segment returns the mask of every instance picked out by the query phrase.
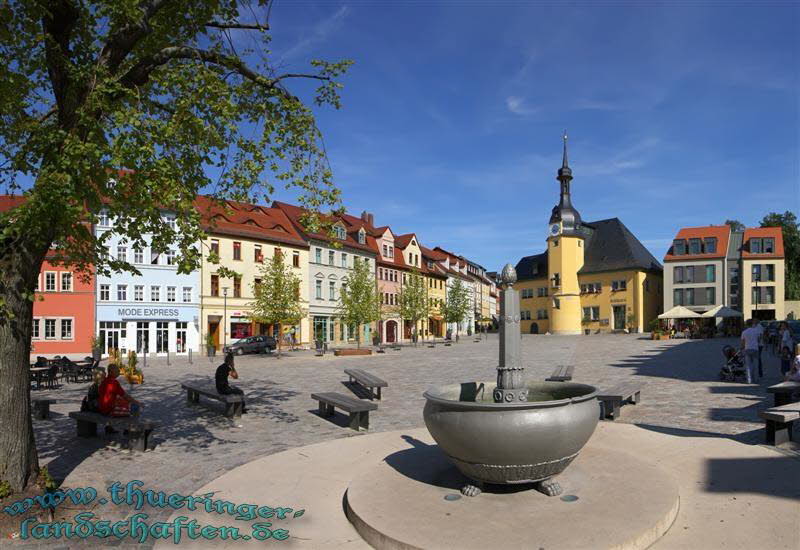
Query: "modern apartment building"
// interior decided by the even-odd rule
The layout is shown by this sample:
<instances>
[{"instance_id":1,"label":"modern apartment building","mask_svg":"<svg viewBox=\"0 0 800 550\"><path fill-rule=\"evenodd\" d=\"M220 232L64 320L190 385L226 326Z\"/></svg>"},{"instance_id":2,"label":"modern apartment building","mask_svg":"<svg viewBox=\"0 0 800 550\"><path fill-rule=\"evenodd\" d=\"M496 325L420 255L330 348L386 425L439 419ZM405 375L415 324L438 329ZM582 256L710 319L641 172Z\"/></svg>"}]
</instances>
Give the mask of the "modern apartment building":
<instances>
[{"instance_id":1,"label":"modern apartment building","mask_svg":"<svg viewBox=\"0 0 800 550\"><path fill-rule=\"evenodd\" d=\"M784 298L784 256L782 235L780 227L749 228L739 232L731 230L731 226L724 225L680 229L664 259L665 271L664 309L668 310L678 304L701 314L720 305L741 311L746 319L783 319L785 315Z\"/></svg>"}]
</instances>

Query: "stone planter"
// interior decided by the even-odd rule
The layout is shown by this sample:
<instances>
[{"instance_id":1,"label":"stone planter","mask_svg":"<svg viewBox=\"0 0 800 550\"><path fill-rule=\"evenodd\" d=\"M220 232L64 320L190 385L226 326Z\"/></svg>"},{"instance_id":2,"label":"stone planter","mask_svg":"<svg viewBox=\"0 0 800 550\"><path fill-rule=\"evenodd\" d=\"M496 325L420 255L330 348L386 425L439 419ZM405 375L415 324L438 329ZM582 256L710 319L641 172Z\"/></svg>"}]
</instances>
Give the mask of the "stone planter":
<instances>
[{"instance_id":1,"label":"stone planter","mask_svg":"<svg viewBox=\"0 0 800 550\"><path fill-rule=\"evenodd\" d=\"M334 356L348 356L371 355L373 350L367 349L351 349L340 349L334 350Z\"/></svg>"},{"instance_id":2,"label":"stone planter","mask_svg":"<svg viewBox=\"0 0 800 550\"><path fill-rule=\"evenodd\" d=\"M143 375L127 375L126 378L129 384L135 385L144 383L143 382Z\"/></svg>"},{"instance_id":3,"label":"stone planter","mask_svg":"<svg viewBox=\"0 0 800 550\"><path fill-rule=\"evenodd\" d=\"M97 362L101 360L102 356L102 349L100 348L93 348L92 351L92 357L95 362Z\"/></svg>"}]
</instances>

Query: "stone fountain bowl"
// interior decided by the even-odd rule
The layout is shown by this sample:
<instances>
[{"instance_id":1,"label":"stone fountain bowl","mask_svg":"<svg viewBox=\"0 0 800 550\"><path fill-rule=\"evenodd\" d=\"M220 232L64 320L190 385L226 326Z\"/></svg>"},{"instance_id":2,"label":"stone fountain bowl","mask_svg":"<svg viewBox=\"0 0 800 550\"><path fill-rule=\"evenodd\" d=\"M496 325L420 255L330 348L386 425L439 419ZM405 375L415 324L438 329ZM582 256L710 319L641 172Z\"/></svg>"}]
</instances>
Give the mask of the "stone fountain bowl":
<instances>
[{"instance_id":1,"label":"stone fountain bowl","mask_svg":"<svg viewBox=\"0 0 800 550\"><path fill-rule=\"evenodd\" d=\"M526 385L529 391L527 402L493 403L494 382L474 382L429 388L424 394L427 401L423 413L427 429L443 451L464 475L474 480L497 484L515 484L541 481L561 473L578 454L594 432L599 419L599 407L595 387L583 384L566 382L532 382Z\"/></svg>"}]
</instances>

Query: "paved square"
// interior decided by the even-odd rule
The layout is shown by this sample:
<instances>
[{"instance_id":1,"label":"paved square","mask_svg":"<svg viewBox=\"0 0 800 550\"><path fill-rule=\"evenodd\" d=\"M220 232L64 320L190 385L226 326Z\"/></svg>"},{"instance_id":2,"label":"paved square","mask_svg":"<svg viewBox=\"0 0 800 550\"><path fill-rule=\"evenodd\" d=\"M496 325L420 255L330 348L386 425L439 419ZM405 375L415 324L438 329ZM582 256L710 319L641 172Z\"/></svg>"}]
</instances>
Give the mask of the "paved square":
<instances>
[{"instance_id":1,"label":"paved square","mask_svg":"<svg viewBox=\"0 0 800 550\"><path fill-rule=\"evenodd\" d=\"M333 420L319 418L311 392L334 391L350 394L343 369L353 367L366 369L389 381L378 410L370 414L370 432L422 427L423 391L430 385L494 379L498 348L497 335L490 335L487 342L475 343L469 337L450 347L409 347L367 357L315 357L311 351L295 352L283 358L251 356L236 357L240 380L231 382L245 390L250 413L233 422L223 417L220 403L188 407L179 382L192 377L211 378L221 358L196 357L192 366L184 357L167 366L165 359L149 360L143 385L134 388L133 394L144 403L144 416L161 423L155 434L156 449L134 455L102 437L95 440L77 439L74 421L65 416L77 408L88 384L68 384L59 390L34 392L33 396L53 396L60 402L52 406L53 420L34 422L41 463L47 464L55 479L66 479L69 487L95 486L99 489L115 481L142 480L147 488L190 494L221 474L263 455L335 438L360 436L346 427L346 416L338 412ZM603 388L630 378L643 383L641 404L624 406L619 422L634 423L675 434L731 437L750 444L763 441L763 424L756 412L772 401L763 388L779 381L778 359L764 351L765 378L759 386L719 382L718 373L723 362L721 350L725 344L738 344L732 339L653 341L642 335L599 335L567 337L524 335L522 344L527 378L544 380L557 365L575 364L574 380ZM109 518L114 512L106 507L96 510Z\"/></svg>"}]
</instances>

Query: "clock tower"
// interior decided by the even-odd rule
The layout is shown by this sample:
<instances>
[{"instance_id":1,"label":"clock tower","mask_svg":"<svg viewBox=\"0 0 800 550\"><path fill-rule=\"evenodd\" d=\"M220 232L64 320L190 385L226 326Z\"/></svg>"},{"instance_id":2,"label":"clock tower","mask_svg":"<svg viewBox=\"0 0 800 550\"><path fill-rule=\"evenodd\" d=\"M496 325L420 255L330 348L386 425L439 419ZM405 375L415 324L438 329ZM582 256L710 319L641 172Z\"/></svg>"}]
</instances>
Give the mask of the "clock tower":
<instances>
[{"instance_id":1,"label":"clock tower","mask_svg":"<svg viewBox=\"0 0 800 550\"><path fill-rule=\"evenodd\" d=\"M567 136L565 131L563 138L563 151L562 166L558 171L557 179L560 183L560 201L553 209L549 222L547 242L548 260L548 281L550 300L550 332L554 334L581 334L581 317L580 288L578 280L578 272L584 265L585 233L580 215L571 202L570 185L572 173L568 165L567 152Z\"/></svg>"}]
</instances>

